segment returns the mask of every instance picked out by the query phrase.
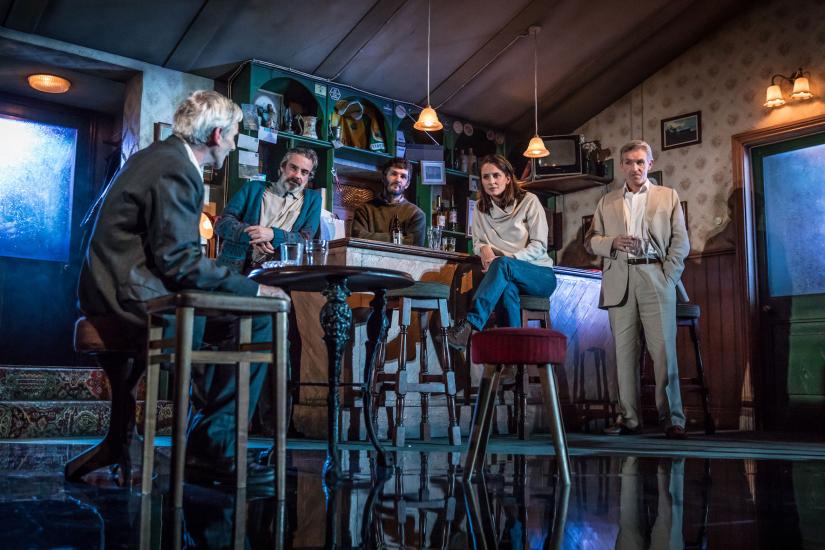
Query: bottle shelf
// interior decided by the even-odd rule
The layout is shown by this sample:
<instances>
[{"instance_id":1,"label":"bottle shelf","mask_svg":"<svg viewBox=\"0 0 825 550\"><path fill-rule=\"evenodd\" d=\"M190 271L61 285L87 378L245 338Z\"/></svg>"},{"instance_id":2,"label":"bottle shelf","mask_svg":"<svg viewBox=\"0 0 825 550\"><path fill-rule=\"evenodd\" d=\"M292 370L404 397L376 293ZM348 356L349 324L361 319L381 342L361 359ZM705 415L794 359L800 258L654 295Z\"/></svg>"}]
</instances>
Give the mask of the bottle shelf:
<instances>
[{"instance_id":1,"label":"bottle shelf","mask_svg":"<svg viewBox=\"0 0 825 550\"><path fill-rule=\"evenodd\" d=\"M522 183L522 188L529 191L536 191L560 195L591 188L604 186L610 184L614 178L583 174L584 175L574 175L532 180L528 180Z\"/></svg>"}]
</instances>

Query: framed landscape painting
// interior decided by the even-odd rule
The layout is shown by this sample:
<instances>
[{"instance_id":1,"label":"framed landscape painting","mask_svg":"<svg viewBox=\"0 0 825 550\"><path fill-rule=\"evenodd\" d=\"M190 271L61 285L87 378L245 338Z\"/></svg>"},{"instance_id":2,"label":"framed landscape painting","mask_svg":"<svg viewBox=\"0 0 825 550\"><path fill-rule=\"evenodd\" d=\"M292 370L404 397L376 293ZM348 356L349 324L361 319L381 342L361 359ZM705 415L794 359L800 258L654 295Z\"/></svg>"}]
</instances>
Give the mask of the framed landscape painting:
<instances>
[{"instance_id":1,"label":"framed landscape painting","mask_svg":"<svg viewBox=\"0 0 825 550\"><path fill-rule=\"evenodd\" d=\"M695 112L661 120L661 128L662 150L672 149L701 143L701 111Z\"/></svg>"}]
</instances>

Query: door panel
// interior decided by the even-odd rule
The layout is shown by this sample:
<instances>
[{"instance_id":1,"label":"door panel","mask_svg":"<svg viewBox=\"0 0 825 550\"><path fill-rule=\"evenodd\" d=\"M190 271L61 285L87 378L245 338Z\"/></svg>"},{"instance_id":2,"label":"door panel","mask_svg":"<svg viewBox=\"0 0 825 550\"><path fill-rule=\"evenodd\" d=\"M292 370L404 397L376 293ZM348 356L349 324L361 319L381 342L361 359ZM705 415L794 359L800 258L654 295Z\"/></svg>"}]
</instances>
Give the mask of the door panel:
<instances>
[{"instance_id":1,"label":"door panel","mask_svg":"<svg viewBox=\"0 0 825 550\"><path fill-rule=\"evenodd\" d=\"M776 429L802 429L821 430L819 416L825 412L825 220L825 133L755 148L752 152L756 200L758 268L761 339L763 346L763 383L767 426Z\"/></svg>"}]
</instances>

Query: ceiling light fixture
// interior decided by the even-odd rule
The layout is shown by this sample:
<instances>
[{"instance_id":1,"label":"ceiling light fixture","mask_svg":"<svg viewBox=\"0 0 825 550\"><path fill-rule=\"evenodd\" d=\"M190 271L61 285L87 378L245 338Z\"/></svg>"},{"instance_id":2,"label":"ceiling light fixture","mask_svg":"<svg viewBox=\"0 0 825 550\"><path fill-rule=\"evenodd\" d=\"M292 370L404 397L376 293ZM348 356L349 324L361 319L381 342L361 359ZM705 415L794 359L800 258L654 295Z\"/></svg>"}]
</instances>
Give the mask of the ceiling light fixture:
<instances>
[{"instance_id":1,"label":"ceiling light fixture","mask_svg":"<svg viewBox=\"0 0 825 550\"><path fill-rule=\"evenodd\" d=\"M770 85L766 91L766 101L763 106L770 108L780 107L786 103L781 91L780 84L775 83L777 79L784 80L793 84L793 90L790 97L793 99L802 101L811 99L814 97L810 89L810 85L809 81L810 73L800 68L789 76L778 74L772 76Z\"/></svg>"},{"instance_id":2,"label":"ceiling light fixture","mask_svg":"<svg viewBox=\"0 0 825 550\"><path fill-rule=\"evenodd\" d=\"M550 154L543 141L538 134L537 109L538 102L537 101L537 35L542 27L536 26L530 26L529 33L533 36L534 44L534 112L535 134L529 143L523 155L529 158L540 158L548 156Z\"/></svg>"},{"instance_id":3,"label":"ceiling light fixture","mask_svg":"<svg viewBox=\"0 0 825 550\"><path fill-rule=\"evenodd\" d=\"M27 77L27 80L30 87L41 92L56 94L67 92L71 86L71 82L64 78L55 75L45 74L32 74Z\"/></svg>"},{"instance_id":4,"label":"ceiling light fixture","mask_svg":"<svg viewBox=\"0 0 825 550\"><path fill-rule=\"evenodd\" d=\"M431 23L430 6L431 2L428 0L427 5L427 57L426 61L427 65L427 106L421 112L417 121L415 122L414 127L416 130L427 131L436 131L441 130L443 126L439 119L435 110L431 107L430 100L430 29Z\"/></svg>"}]
</instances>

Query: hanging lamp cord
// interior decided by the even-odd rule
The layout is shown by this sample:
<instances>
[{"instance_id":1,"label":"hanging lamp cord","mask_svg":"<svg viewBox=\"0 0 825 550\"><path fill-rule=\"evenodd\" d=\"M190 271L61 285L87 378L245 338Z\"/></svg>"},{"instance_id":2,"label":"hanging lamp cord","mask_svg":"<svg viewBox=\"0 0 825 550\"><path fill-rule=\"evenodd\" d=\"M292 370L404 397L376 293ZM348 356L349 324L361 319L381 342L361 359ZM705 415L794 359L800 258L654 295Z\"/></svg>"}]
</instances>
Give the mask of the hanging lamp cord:
<instances>
[{"instance_id":1,"label":"hanging lamp cord","mask_svg":"<svg viewBox=\"0 0 825 550\"><path fill-rule=\"evenodd\" d=\"M534 114L535 130L535 134L538 135L537 112L537 32L533 32L534 44Z\"/></svg>"},{"instance_id":2,"label":"hanging lamp cord","mask_svg":"<svg viewBox=\"0 0 825 550\"><path fill-rule=\"evenodd\" d=\"M430 107L430 36L431 14L431 0L428 0L428 10L427 14L428 18L427 25L427 106Z\"/></svg>"}]
</instances>

